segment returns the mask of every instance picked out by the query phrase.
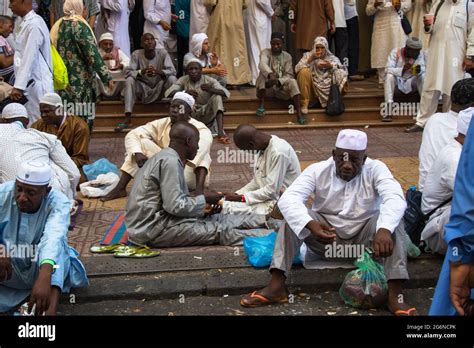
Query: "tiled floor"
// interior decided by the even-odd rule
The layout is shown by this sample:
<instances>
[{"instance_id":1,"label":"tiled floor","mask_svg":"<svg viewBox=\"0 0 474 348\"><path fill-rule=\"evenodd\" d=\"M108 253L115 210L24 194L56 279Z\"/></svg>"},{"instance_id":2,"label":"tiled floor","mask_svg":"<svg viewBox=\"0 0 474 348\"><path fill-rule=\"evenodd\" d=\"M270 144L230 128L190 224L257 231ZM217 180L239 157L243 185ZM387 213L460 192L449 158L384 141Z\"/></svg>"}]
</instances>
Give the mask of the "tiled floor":
<instances>
[{"instance_id":1,"label":"tiled floor","mask_svg":"<svg viewBox=\"0 0 474 348\"><path fill-rule=\"evenodd\" d=\"M389 167L405 189L417 182L418 172L418 152L421 141L421 134L405 134L402 128L383 127L365 129L369 137L368 157L382 159ZM76 229L69 234L69 243L74 247L84 256L90 256L89 247L101 240L107 228L117 215L124 210L126 198L104 203L97 200L84 199L85 203L81 214L78 218ZM303 168L312 163L326 159L330 156L338 133L338 129L312 129L306 130L275 131L271 133L287 140L297 152ZM233 164L217 163L219 151L224 151L226 146L216 143L212 147L212 158L211 189L218 191L232 191L244 186L252 177L251 167L247 164ZM120 166L124 156L124 143L122 138L114 138L110 139L95 139L91 141L90 152L92 161L105 157ZM233 144L229 149L237 149Z\"/></svg>"}]
</instances>

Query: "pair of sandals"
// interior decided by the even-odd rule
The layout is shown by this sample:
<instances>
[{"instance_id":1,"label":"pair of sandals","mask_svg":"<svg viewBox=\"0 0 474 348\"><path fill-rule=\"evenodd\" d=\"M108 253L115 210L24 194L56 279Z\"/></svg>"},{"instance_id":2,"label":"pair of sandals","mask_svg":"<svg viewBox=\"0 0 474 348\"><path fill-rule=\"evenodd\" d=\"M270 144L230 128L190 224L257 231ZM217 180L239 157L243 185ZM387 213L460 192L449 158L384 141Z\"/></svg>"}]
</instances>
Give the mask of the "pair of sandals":
<instances>
[{"instance_id":1,"label":"pair of sandals","mask_svg":"<svg viewBox=\"0 0 474 348\"><path fill-rule=\"evenodd\" d=\"M99 245L93 246L89 249L92 253L101 254L113 254L114 257L119 258L150 258L158 256L161 254L159 251L152 251L149 247L133 246L122 244L113 244L111 245Z\"/></svg>"},{"instance_id":2,"label":"pair of sandals","mask_svg":"<svg viewBox=\"0 0 474 348\"><path fill-rule=\"evenodd\" d=\"M266 114L266 110L265 108L261 106L256 111L257 118L258 117L264 117ZM306 118L304 117L298 117L297 122L301 125L305 125L307 122Z\"/></svg>"}]
</instances>

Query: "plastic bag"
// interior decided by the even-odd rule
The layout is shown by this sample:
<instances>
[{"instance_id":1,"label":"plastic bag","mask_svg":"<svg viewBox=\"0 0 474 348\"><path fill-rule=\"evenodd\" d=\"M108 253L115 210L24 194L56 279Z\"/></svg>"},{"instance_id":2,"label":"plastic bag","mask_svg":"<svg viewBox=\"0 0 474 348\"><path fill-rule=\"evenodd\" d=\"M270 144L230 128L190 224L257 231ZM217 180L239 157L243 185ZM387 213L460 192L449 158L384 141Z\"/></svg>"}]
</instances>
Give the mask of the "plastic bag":
<instances>
[{"instance_id":1,"label":"plastic bag","mask_svg":"<svg viewBox=\"0 0 474 348\"><path fill-rule=\"evenodd\" d=\"M274 232L262 237L246 237L243 242L244 248L244 252L248 259L250 264L255 267L268 267L271 263L275 245L277 234L276 232ZM300 258L298 254L292 264L298 264L302 262Z\"/></svg>"},{"instance_id":2,"label":"plastic bag","mask_svg":"<svg viewBox=\"0 0 474 348\"><path fill-rule=\"evenodd\" d=\"M51 44L51 50L53 69L53 75L54 89L57 91L66 89L69 83L68 76L68 72L65 64L62 58L56 48Z\"/></svg>"},{"instance_id":3,"label":"plastic bag","mask_svg":"<svg viewBox=\"0 0 474 348\"><path fill-rule=\"evenodd\" d=\"M83 166L83 170L86 176L89 181L97 179L97 177L101 174L114 173L118 175L119 175L119 170L117 166L105 158L102 158L91 164Z\"/></svg>"},{"instance_id":4,"label":"plastic bag","mask_svg":"<svg viewBox=\"0 0 474 348\"><path fill-rule=\"evenodd\" d=\"M83 195L90 198L95 198L102 197L106 195L112 191L118 183L120 178L117 174L113 173L109 173L105 174L102 174L97 177L97 179L80 184L80 190Z\"/></svg>"},{"instance_id":5,"label":"plastic bag","mask_svg":"<svg viewBox=\"0 0 474 348\"><path fill-rule=\"evenodd\" d=\"M368 252L364 252L364 258L356 260L355 264L357 269L352 271L347 274L343 283L339 291L339 294L346 304L358 308L368 309L380 307L382 305L386 303L388 296L388 286L383 266L371 257Z\"/></svg>"}]
</instances>

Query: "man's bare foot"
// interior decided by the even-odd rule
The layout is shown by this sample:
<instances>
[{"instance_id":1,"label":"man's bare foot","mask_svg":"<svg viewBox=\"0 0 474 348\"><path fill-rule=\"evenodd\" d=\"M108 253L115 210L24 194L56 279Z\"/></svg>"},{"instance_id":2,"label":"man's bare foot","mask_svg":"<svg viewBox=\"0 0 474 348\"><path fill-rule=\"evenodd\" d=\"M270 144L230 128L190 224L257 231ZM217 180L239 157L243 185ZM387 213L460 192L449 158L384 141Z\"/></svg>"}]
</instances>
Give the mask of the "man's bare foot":
<instances>
[{"instance_id":1,"label":"man's bare foot","mask_svg":"<svg viewBox=\"0 0 474 348\"><path fill-rule=\"evenodd\" d=\"M252 308L257 307L273 304L280 303L284 303L288 302L288 293L285 287L276 289L273 289L268 286L259 291L255 291L242 297L240 304L244 307Z\"/></svg>"},{"instance_id":2,"label":"man's bare foot","mask_svg":"<svg viewBox=\"0 0 474 348\"><path fill-rule=\"evenodd\" d=\"M127 193L126 189L124 189L114 188L112 191L105 196L99 199L103 202L109 201L125 197L127 197Z\"/></svg>"}]
</instances>

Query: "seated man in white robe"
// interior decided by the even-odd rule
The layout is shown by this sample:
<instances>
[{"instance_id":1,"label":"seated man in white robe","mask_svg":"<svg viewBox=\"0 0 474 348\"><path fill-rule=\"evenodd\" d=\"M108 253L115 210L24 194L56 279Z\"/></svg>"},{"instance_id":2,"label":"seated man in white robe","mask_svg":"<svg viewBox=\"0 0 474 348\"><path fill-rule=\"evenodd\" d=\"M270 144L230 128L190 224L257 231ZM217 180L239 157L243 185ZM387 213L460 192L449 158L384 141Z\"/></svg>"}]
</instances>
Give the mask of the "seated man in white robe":
<instances>
[{"instance_id":1,"label":"seated man in white robe","mask_svg":"<svg viewBox=\"0 0 474 348\"><path fill-rule=\"evenodd\" d=\"M113 35L109 33L105 33L101 35L99 42L99 52L101 56L108 68L110 77L111 76L114 83L112 90L105 86L101 80L97 77L97 82L99 89L100 95L109 98L115 98L121 95L125 86L125 70L129 65L130 59L119 47L115 46Z\"/></svg>"},{"instance_id":2,"label":"seated man in white robe","mask_svg":"<svg viewBox=\"0 0 474 348\"><path fill-rule=\"evenodd\" d=\"M409 278L407 268L407 253L404 241L404 225L402 220L406 206L404 194L400 185L394 178L386 165L379 161L366 157L367 135L363 132L356 130L342 130L338 136L335 149L331 158L308 167L283 194L278 203L286 222L279 231L270 268L271 280L266 288L243 297L241 301L241 306L254 307L288 301L288 293L284 285L294 259L303 243L314 253L328 260L335 260L339 257L348 258L362 257L364 255L354 255L350 252L336 255L334 259L327 254L328 249L340 245L360 245L373 248L375 257L381 258L388 283L388 308L396 315L413 315L417 310L407 305L402 294L402 283ZM315 198L310 210L305 205L312 194Z\"/></svg>"},{"instance_id":3,"label":"seated man in white robe","mask_svg":"<svg viewBox=\"0 0 474 348\"><path fill-rule=\"evenodd\" d=\"M76 194L76 189L81 176L79 170L68 154L61 142L55 135L44 133L32 128L19 131L1 148L2 156L0 156L0 183L15 180L21 163L31 161L40 161L51 164L52 172L51 187L63 193L72 201ZM18 117L28 118L27 112L24 106L16 103L11 103L4 109L2 117L6 123L13 122L22 127L17 121Z\"/></svg>"},{"instance_id":4,"label":"seated man in white robe","mask_svg":"<svg viewBox=\"0 0 474 348\"><path fill-rule=\"evenodd\" d=\"M179 121L185 121L194 125L200 131L200 138L198 154L192 161L187 161L184 173L187 184L191 189L196 190L196 194L202 194L204 191L204 186L209 184L209 171L211 162L210 151L213 139L212 135L207 126L191 117L194 107L194 98L184 92L180 92L175 94L170 106L169 117L154 121L130 131L125 138L126 157L124 163L121 168L121 177L117 186L107 195L100 200L107 201L127 196L126 187L131 180L143 166L147 160L165 148L169 146L170 140L169 133L173 124Z\"/></svg>"},{"instance_id":5,"label":"seated man in white robe","mask_svg":"<svg viewBox=\"0 0 474 348\"><path fill-rule=\"evenodd\" d=\"M128 68L126 70L126 83L124 92L125 108L125 122L119 124L114 130L118 132L131 128L131 120L134 106L138 97L143 104L150 104L162 99L164 91L176 82L176 70L168 53L165 49L156 49L157 44L154 36L149 33L144 33L142 37L142 45L143 49L139 49L133 52Z\"/></svg>"},{"instance_id":6,"label":"seated man in white robe","mask_svg":"<svg viewBox=\"0 0 474 348\"><path fill-rule=\"evenodd\" d=\"M274 208L282 192L290 186L293 182L301 173L299 160L294 150L288 142L274 135L270 135L259 131L253 126L249 125L240 125L234 133L234 142L241 150L251 152L254 156L258 151L258 157L254 166L254 178L245 186L233 194L225 193L225 200L223 208L223 214L243 213L269 214Z\"/></svg>"},{"instance_id":7,"label":"seated man in white robe","mask_svg":"<svg viewBox=\"0 0 474 348\"><path fill-rule=\"evenodd\" d=\"M245 236L261 236L269 233L267 229L258 228L266 225L266 215L247 214L243 215L227 215L219 214L222 208L219 202L224 196L219 193L210 192L190 197L183 170L185 163L193 160L197 153L199 141L199 131L189 122L181 121L174 124L171 129L169 147L150 158L139 172L135 181L126 207L125 220L129 235L129 240L136 245L165 248L174 247L214 245L241 245Z\"/></svg>"},{"instance_id":8,"label":"seated man in white robe","mask_svg":"<svg viewBox=\"0 0 474 348\"><path fill-rule=\"evenodd\" d=\"M412 37L407 39L405 47L399 48L394 48L391 52L387 62L384 88L385 92L385 111L382 116L382 121L387 122L391 122L394 116L392 113L395 92L398 91L404 94L409 94L416 90L420 93L420 97L422 92L425 72L426 68L425 55L422 49L422 43L417 37Z\"/></svg>"},{"instance_id":9,"label":"seated man in white robe","mask_svg":"<svg viewBox=\"0 0 474 348\"><path fill-rule=\"evenodd\" d=\"M191 58L186 65L186 75L177 80L165 93L165 97L173 97L174 94L180 91L184 91L194 97L196 101L195 113L193 117L208 126L213 134L217 134L217 140L224 144L229 144L230 140L227 136L224 130L224 106L223 101L230 97L230 92L226 89L215 79L207 75L203 75L201 62L195 58Z\"/></svg>"},{"instance_id":10,"label":"seated man in white robe","mask_svg":"<svg viewBox=\"0 0 474 348\"><path fill-rule=\"evenodd\" d=\"M451 94L452 101L451 110L447 113L438 113L429 118L424 129L419 154L419 191L423 192L426 177L433 163L437 157L439 152L457 136L457 121L458 113L464 110L474 106L474 79L471 78L458 81L453 87Z\"/></svg>"},{"instance_id":11,"label":"seated man in white robe","mask_svg":"<svg viewBox=\"0 0 474 348\"><path fill-rule=\"evenodd\" d=\"M67 234L70 221L70 201L60 192L51 189L49 185L52 175L50 166L46 163L33 161L22 163L17 174L16 181L11 181L0 185L0 247L3 251L0 255L0 312L12 312L29 296L28 304L30 312L34 306L36 315L55 315L61 292L66 293L71 289L88 285L88 280L81 262L77 259L78 253L67 245ZM20 254L19 250L28 251Z\"/></svg>"},{"instance_id":12,"label":"seated man in white robe","mask_svg":"<svg viewBox=\"0 0 474 348\"><path fill-rule=\"evenodd\" d=\"M424 214L432 213L421 235L421 239L425 244L428 250L434 253L445 254L447 250L447 245L444 239L444 234L445 226L449 221L451 213L451 200L453 195L455 179L464 141L474 112L474 107L459 113L457 127L458 135L447 145L440 151L427 176L423 192L421 208Z\"/></svg>"}]
</instances>

